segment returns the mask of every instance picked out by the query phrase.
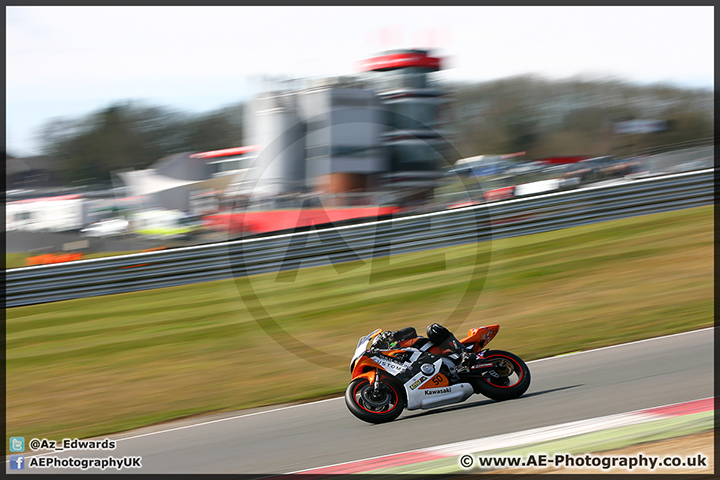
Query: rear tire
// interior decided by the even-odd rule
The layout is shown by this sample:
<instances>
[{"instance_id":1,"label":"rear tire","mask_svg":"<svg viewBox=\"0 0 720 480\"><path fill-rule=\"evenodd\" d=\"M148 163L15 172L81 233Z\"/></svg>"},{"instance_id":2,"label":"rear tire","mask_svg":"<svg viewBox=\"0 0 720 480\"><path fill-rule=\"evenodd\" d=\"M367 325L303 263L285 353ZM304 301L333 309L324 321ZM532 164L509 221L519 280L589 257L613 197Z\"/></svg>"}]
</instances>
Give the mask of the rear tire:
<instances>
[{"instance_id":1,"label":"rear tire","mask_svg":"<svg viewBox=\"0 0 720 480\"><path fill-rule=\"evenodd\" d=\"M380 390L378 394L374 394L374 388L366 378L359 378L352 381L347 388L345 394L345 403L351 413L361 420L370 423L378 424L393 421L402 413L404 406L404 397L399 389L390 383L377 379L380 383L379 388Z\"/></svg>"},{"instance_id":2,"label":"rear tire","mask_svg":"<svg viewBox=\"0 0 720 480\"><path fill-rule=\"evenodd\" d=\"M482 361L495 361L499 360L503 362L505 368L499 370L500 378L495 378L489 375L479 378L472 378L472 384L475 392L483 395L494 400L501 401L517 398L524 394L529 387L531 379L530 371L524 361L512 353L500 350L487 351Z\"/></svg>"}]
</instances>

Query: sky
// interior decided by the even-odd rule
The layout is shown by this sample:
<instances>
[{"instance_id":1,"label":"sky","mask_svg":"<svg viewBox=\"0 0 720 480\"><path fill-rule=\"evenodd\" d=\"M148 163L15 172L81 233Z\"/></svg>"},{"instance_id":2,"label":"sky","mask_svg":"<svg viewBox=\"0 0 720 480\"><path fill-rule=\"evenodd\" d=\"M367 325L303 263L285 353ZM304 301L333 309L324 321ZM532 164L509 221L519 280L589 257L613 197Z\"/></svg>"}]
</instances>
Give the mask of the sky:
<instances>
[{"instance_id":1,"label":"sky","mask_svg":"<svg viewBox=\"0 0 720 480\"><path fill-rule=\"evenodd\" d=\"M6 150L14 157L41 154L40 127L54 117L78 118L122 100L133 100L191 113L203 113L243 101L265 88L264 77L279 76L294 78L333 76L357 73L357 62L391 48L429 48L444 59L446 69L436 75L443 79L479 82L525 74L537 74L551 79L577 76L620 79L640 83L668 83L682 87L714 89L714 11L712 6L677 7L665 6L629 7L486 7L172 7L101 7L97 6L6 7Z\"/></svg>"}]
</instances>

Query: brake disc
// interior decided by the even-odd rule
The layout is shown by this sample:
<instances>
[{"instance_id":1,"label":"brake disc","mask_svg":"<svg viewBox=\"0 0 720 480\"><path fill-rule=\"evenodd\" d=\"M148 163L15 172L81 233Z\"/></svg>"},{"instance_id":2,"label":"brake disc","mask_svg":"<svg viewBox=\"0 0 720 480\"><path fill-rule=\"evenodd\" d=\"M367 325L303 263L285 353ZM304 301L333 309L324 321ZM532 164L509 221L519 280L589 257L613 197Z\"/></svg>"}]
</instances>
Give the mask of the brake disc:
<instances>
[{"instance_id":1,"label":"brake disc","mask_svg":"<svg viewBox=\"0 0 720 480\"><path fill-rule=\"evenodd\" d=\"M376 394L372 386L369 385L361 391L361 397L364 402L370 407L377 408L383 407L389 405L391 398L389 393L385 391L381 391Z\"/></svg>"}]
</instances>

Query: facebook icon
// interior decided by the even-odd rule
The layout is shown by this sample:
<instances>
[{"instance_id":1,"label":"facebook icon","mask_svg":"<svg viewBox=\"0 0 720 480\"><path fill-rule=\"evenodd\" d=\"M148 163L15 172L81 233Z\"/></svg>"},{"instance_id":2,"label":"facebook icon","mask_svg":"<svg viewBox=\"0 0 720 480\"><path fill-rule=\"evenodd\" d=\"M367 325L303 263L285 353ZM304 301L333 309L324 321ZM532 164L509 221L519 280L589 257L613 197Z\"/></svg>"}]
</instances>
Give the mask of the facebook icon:
<instances>
[{"instance_id":1,"label":"facebook icon","mask_svg":"<svg viewBox=\"0 0 720 480\"><path fill-rule=\"evenodd\" d=\"M13 470L23 470L24 468L24 455L11 455L10 458L10 469Z\"/></svg>"}]
</instances>

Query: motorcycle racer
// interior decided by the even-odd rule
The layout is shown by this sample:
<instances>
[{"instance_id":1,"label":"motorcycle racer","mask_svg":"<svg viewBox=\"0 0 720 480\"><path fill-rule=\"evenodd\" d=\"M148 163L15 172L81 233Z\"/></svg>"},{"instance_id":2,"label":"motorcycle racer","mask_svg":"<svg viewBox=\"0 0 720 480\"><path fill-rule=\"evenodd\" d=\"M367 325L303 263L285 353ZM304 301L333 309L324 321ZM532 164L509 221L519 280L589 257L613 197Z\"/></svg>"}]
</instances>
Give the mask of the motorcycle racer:
<instances>
[{"instance_id":1,"label":"motorcycle racer","mask_svg":"<svg viewBox=\"0 0 720 480\"><path fill-rule=\"evenodd\" d=\"M510 352L485 348L498 332L500 325L488 325L469 329L468 334L459 341L440 324L431 324L427 330L428 338L418 336L414 328L410 327L395 331L384 332L380 327L360 338L350 362L350 368L352 379L345 392L345 403L352 414L362 421L375 424L393 421L405 410L428 409L464 401L474 394L480 394L497 401L512 399L522 396L528 389L531 379L529 370L521 358Z\"/></svg>"},{"instance_id":2,"label":"motorcycle racer","mask_svg":"<svg viewBox=\"0 0 720 480\"><path fill-rule=\"evenodd\" d=\"M456 367L458 372L465 371L470 368L474 355L466 351L463 346L449 330L436 322L427 327L426 331L427 337L418 336L414 327L407 327L400 330L383 332L377 336L372 346L379 349L390 349L395 348L404 349L411 348L429 350L432 346L436 346L439 350L438 354L450 359ZM429 341L431 345L427 345Z\"/></svg>"}]
</instances>

